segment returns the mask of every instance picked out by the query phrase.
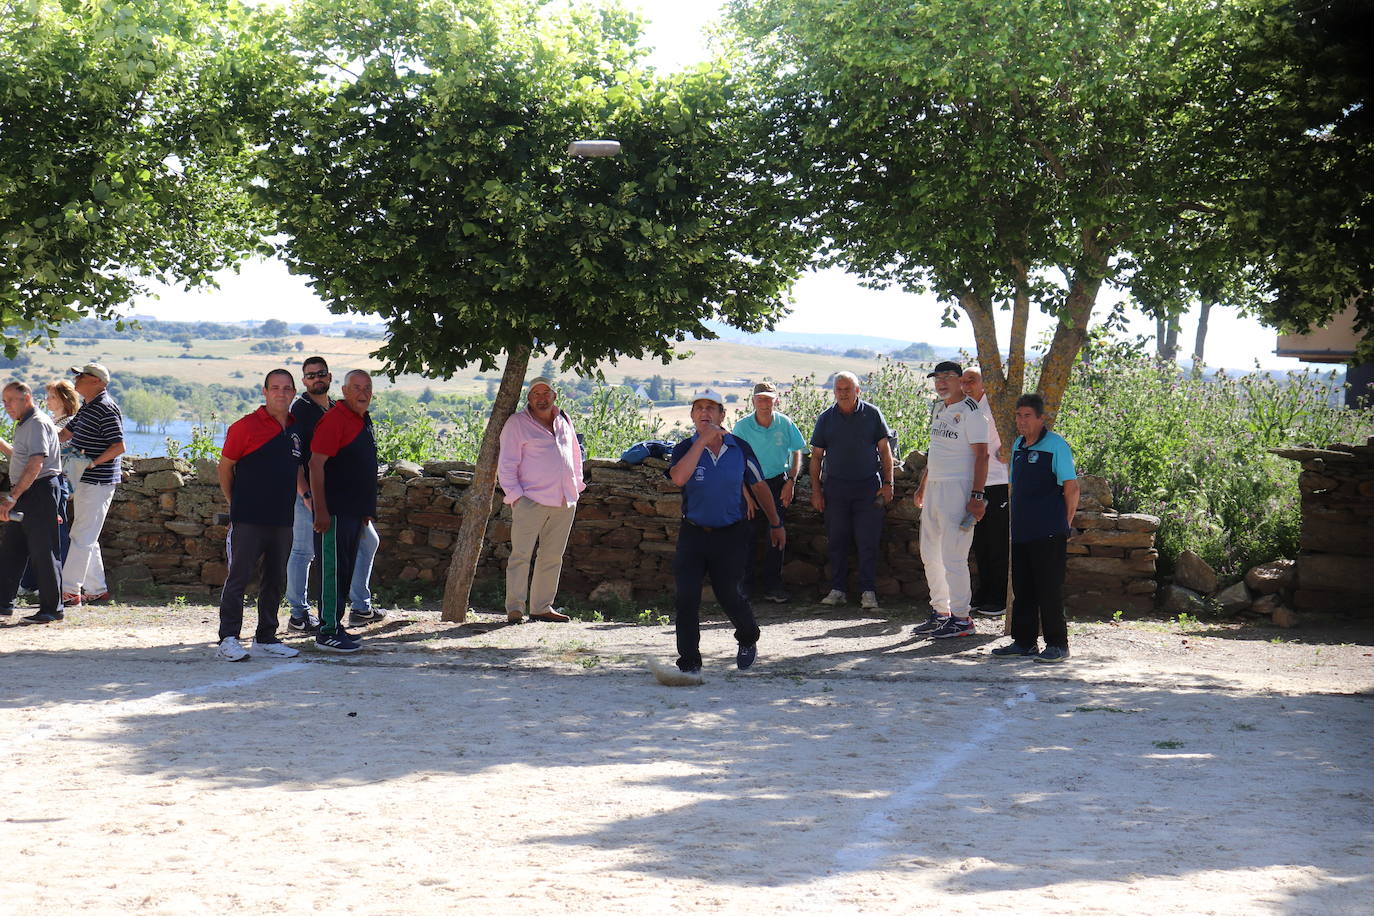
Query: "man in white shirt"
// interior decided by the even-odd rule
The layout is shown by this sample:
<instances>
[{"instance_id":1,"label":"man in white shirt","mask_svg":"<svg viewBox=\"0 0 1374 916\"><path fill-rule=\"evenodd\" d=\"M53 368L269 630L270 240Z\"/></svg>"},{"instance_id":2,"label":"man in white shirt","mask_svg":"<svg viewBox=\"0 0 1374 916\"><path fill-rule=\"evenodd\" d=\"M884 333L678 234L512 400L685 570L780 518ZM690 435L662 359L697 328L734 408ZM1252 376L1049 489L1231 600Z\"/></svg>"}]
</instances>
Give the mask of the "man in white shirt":
<instances>
[{"instance_id":1,"label":"man in white shirt","mask_svg":"<svg viewBox=\"0 0 1374 916\"><path fill-rule=\"evenodd\" d=\"M988 471L985 489L987 510L983 518L975 527L972 548L978 571L978 583L971 600L972 611L985 616L997 617L1005 614L1009 542L1009 473L1008 456L1003 456L1000 437L979 370L970 368L962 374L961 387L963 395L976 401L988 420Z\"/></svg>"},{"instance_id":2,"label":"man in white shirt","mask_svg":"<svg viewBox=\"0 0 1374 916\"><path fill-rule=\"evenodd\" d=\"M925 469L912 502L923 511L920 520L920 549L930 591L932 611L927 621L915 627L916 634L929 634L933 639L975 635L975 628L970 616L971 593L968 560L974 526L984 515L986 506L984 489L988 470L988 418L973 399L964 397L960 385L962 366L944 360L927 376L933 378L938 399L932 404L930 432L931 440Z\"/></svg>"}]
</instances>

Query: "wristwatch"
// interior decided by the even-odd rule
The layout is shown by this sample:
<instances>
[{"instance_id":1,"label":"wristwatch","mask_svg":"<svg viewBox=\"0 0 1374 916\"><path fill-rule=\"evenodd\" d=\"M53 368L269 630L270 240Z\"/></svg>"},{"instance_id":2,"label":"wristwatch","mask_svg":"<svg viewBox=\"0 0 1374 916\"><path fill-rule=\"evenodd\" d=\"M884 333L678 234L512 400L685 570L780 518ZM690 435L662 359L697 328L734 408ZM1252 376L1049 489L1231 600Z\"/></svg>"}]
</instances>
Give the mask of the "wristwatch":
<instances>
[{"instance_id":1,"label":"wristwatch","mask_svg":"<svg viewBox=\"0 0 1374 916\"><path fill-rule=\"evenodd\" d=\"M971 491L971 499L979 501L985 501L986 499L985 493L982 491Z\"/></svg>"}]
</instances>

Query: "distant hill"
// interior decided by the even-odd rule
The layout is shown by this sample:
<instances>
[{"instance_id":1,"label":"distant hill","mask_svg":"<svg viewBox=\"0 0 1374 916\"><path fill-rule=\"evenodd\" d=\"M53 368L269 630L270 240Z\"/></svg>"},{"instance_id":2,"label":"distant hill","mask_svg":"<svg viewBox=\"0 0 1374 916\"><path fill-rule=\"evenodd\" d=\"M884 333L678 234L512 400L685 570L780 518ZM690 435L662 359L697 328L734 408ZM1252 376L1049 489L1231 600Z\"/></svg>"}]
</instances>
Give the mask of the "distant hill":
<instances>
[{"instance_id":1,"label":"distant hill","mask_svg":"<svg viewBox=\"0 0 1374 916\"><path fill-rule=\"evenodd\" d=\"M707 326L723 340L752 346L774 348L802 347L829 353L841 354L852 349L864 349L887 353L904 349L914 342L910 340L858 334L824 333L808 333L777 331L749 334L720 322L706 322ZM953 357L959 353L958 348L946 347L934 347L937 358Z\"/></svg>"}]
</instances>

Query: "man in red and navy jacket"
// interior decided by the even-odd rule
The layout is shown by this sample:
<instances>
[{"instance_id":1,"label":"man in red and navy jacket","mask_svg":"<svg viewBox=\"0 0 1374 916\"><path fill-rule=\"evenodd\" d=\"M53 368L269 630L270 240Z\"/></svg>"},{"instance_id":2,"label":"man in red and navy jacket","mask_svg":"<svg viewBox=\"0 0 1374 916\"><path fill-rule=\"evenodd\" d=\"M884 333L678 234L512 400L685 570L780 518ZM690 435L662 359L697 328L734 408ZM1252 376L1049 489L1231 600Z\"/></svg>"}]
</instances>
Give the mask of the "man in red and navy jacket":
<instances>
[{"instance_id":1,"label":"man in red and navy jacket","mask_svg":"<svg viewBox=\"0 0 1374 916\"><path fill-rule=\"evenodd\" d=\"M260 654L284 658L296 657L300 652L281 643L277 636L278 614L286 583L286 565L291 548L295 496L302 471L302 446L289 411L296 387L289 371L277 368L266 375L263 389L265 405L229 426L218 469L220 487L230 507L229 564L221 601L218 657L231 662L245 661L250 655L240 642L244 595L259 558L262 562L262 579L258 599L258 620L253 646Z\"/></svg>"},{"instance_id":2,"label":"man in red and navy jacket","mask_svg":"<svg viewBox=\"0 0 1374 916\"><path fill-rule=\"evenodd\" d=\"M311 442L309 474L314 513L315 553L320 563L321 587L320 609L321 625L315 644L322 650L343 653L358 652L361 643L344 629L342 617L352 581L362 530L377 514L377 449L368 407L372 398L372 379L366 371L354 369L345 375L341 400L336 402L316 424Z\"/></svg>"}]
</instances>

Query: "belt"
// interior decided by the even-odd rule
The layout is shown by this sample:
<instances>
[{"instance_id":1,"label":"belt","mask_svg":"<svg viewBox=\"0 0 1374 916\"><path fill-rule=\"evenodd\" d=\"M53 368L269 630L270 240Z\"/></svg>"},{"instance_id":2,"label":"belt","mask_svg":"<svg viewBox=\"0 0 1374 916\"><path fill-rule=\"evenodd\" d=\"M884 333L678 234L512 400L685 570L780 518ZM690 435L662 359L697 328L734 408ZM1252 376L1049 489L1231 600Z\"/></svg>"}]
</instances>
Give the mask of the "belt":
<instances>
[{"instance_id":1,"label":"belt","mask_svg":"<svg viewBox=\"0 0 1374 916\"><path fill-rule=\"evenodd\" d=\"M704 526L684 518L683 520L684 524L707 532L724 531L737 526L742 523L738 521L725 526Z\"/></svg>"}]
</instances>

